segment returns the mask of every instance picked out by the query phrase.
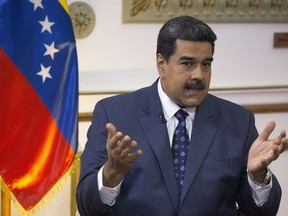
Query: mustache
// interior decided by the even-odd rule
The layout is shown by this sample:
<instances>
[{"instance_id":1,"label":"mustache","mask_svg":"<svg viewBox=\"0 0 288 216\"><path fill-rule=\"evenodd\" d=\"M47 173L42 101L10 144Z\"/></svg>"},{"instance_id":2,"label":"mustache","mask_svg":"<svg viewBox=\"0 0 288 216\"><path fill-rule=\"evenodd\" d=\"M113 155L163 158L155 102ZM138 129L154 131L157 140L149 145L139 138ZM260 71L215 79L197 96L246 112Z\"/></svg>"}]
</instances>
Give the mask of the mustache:
<instances>
[{"instance_id":1,"label":"mustache","mask_svg":"<svg viewBox=\"0 0 288 216\"><path fill-rule=\"evenodd\" d=\"M186 83L184 86L185 89L191 89L198 90L202 90L206 88L206 86L204 82L200 80L193 80L193 81Z\"/></svg>"}]
</instances>

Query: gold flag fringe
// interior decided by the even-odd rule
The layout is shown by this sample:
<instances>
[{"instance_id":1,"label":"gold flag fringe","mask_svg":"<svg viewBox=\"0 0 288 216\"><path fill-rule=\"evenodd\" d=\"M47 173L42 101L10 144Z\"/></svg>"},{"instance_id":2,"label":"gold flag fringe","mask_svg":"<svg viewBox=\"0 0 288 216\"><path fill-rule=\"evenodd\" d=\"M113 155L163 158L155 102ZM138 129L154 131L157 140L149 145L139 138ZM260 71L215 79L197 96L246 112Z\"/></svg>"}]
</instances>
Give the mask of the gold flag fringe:
<instances>
[{"instance_id":1,"label":"gold flag fringe","mask_svg":"<svg viewBox=\"0 0 288 216\"><path fill-rule=\"evenodd\" d=\"M0 175L0 186L4 194L9 197L13 204L23 216L33 216L36 212L40 212L42 208L56 196L56 193L60 191L65 183L67 182L68 178L72 176L74 173L76 168L76 164L80 159L80 155L81 154L77 153L74 158L74 159L72 163L66 172L61 178L44 196L33 208L28 211L27 211L22 207L13 194L9 189Z\"/></svg>"}]
</instances>

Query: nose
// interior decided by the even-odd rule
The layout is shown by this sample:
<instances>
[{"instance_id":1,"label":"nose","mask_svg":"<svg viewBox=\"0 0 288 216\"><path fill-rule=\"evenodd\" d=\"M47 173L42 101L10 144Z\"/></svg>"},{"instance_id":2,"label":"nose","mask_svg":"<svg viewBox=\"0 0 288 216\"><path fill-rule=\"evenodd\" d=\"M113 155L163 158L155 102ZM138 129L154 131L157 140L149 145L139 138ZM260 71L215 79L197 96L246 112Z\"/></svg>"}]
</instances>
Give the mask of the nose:
<instances>
[{"instance_id":1,"label":"nose","mask_svg":"<svg viewBox=\"0 0 288 216\"><path fill-rule=\"evenodd\" d=\"M195 79L199 80L203 80L204 78L204 72L201 66L201 64L196 64L194 68L191 72L191 79L194 80L192 79L196 80Z\"/></svg>"}]
</instances>

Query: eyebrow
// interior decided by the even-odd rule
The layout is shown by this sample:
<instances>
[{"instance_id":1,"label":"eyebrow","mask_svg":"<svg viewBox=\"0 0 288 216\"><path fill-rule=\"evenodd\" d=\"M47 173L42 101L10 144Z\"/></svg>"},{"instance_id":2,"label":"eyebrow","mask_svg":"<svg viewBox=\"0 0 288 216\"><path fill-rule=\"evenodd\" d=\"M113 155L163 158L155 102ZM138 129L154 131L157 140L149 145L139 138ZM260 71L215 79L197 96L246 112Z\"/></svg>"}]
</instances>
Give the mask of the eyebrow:
<instances>
[{"instance_id":1,"label":"eyebrow","mask_svg":"<svg viewBox=\"0 0 288 216\"><path fill-rule=\"evenodd\" d=\"M190 61L195 60L195 58L186 56L181 56L179 60L181 61L186 60L186 61L189 60ZM211 62L215 59L213 57L209 57L205 59L203 60L205 61L209 61Z\"/></svg>"}]
</instances>

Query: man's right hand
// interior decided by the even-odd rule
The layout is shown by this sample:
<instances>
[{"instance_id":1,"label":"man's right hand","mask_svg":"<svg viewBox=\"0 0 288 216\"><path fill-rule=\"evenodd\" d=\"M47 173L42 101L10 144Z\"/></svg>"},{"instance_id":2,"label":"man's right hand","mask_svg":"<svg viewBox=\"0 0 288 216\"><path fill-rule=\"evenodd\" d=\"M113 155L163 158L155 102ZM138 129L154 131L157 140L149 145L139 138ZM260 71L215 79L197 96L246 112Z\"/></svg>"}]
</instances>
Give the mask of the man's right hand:
<instances>
[{"instance_id":1,"label":"man's right hand","mask_svg":"<svg viewBox=\"0 0 288 216\"><path fill-rule=\"evenodd\" d=\"M129 171L133 165L134 161L141 155L142 155L142 151L139 149L133 152L132 151L137 145L136 141L131 139L129 135L123 135L122 132L117 132L116 127L111 123L107 123L106 127L108 131L108 136L106 146L107 151L108 159L104 165L103 172L103 186L112 188L118 185L124 177L125 173Z\"/></svg>"}]
</instances>

